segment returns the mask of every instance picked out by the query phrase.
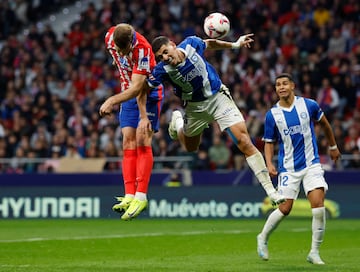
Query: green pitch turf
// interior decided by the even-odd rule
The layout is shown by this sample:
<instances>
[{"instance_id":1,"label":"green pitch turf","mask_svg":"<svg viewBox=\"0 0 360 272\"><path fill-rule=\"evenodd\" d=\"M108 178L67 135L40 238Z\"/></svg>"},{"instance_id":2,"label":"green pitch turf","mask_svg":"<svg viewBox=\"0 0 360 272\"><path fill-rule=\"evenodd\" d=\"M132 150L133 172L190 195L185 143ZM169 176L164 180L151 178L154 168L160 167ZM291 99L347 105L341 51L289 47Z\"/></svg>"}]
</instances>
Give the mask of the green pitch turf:
<instances>
[{"instance_id":1,"label":"green pitch turf","mask_svg":"<svg viewBox=\"0 0 360 272\"><path fill-rule=\"evenodd\" d=\"M153 272L186 272L190 271L203 272L284 271L339 271L343 272L360 271L360 235L360 220L328 220L325 240L321 248L321 255L326 264L325 266L314 266L305 261L310 246L311 224L310 219L285 219L273 235L269 244L270 260L266 262L259 259L256 252L256 236L262 227L265 219L259 220L218 220L157 220L143 219L141 217L130 222L124 222L117 220L0 220L0 271L53 272L82 272L102 271L131 272L140 271Z\"/></svg>"}]
</instances>

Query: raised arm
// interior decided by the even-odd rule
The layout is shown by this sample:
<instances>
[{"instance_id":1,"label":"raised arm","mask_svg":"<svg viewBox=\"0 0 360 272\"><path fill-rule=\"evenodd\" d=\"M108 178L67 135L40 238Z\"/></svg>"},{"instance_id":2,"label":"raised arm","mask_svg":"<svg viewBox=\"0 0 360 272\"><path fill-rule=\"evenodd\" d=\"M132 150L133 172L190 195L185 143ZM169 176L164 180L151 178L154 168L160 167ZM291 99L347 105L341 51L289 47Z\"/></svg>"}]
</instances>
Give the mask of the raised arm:
<instances>
[{"instance_id":1,"label":"raised arm","mask_svg":"<svg viewBox=\"0 0 360 272\"><path fill-rule=\"evenodd\" d=\"M238 49L241 47L245 47L243 46L250 48L251 44L254 40L252 39L253 33L249 33L251 34L247 34L240 36L236 42L231 42L214 39L208 39L204 40L207 46L207 49L211 50L230 49Z\"/></svg>"}]
</instances>

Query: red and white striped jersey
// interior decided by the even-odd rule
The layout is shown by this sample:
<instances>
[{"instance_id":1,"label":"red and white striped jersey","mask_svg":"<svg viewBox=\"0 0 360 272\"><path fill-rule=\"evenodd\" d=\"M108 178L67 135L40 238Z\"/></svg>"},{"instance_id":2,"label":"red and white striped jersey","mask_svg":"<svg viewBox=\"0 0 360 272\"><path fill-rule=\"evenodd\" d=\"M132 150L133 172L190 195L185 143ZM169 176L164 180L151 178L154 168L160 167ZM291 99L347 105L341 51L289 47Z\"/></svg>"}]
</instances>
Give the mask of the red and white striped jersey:
<instances>
[{"instance_id":1,"label":"red and white striped jersey","mask_svg":"<svg viewBox=\"0 0 360 272\"><path fill-rule=\"evenodd\" d=\"M120 76L121 88L121 92L130 87L132 74L136 74L149 75L151 71L154 67L156 65L155 56L152 51L151 46L144 36L137 32L135 32L134 42L133 49L128 55L124 56L120 56L115 49L115 45L113 39L113 33L115 29L115 26L112 26L107 32L105 36L105 44L107 49L111 55L118 68Z\"/></svg>"}]
</instances>

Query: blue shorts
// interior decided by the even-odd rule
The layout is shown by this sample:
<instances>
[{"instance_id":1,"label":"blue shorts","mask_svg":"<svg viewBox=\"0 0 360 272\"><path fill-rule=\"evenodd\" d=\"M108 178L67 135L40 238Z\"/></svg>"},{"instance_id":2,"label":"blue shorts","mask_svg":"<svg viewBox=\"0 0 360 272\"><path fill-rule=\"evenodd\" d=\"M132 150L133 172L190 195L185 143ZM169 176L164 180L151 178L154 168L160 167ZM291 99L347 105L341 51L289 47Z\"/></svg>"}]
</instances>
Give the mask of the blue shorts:
<instances>
[{"instance_id":1,"label":"blue shorts","mask_svg":"<svg viewBox=\"0 0 360 272\"><path fill-rule=\"evenodd\" d=\"M121 128L128 127L137 128L139 121L139 110L137 104L136 97L130 100L122 103L120 112L119 113L119 120ZM160 120L159 122L161 110L161 108L164 100L152 99L148 97L146 107L147 115L151 123L153 131L156 132L159 130Z\"/></svg>"}]
</instances>

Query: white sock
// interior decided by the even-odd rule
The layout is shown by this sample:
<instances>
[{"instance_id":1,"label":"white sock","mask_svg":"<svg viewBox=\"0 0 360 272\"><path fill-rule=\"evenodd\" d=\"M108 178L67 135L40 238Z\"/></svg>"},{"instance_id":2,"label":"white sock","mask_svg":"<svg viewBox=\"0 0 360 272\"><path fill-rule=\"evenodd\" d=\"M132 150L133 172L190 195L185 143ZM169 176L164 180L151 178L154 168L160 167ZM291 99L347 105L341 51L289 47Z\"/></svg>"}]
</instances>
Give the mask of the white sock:
<instances>
[{"instance_id":1,"label":"white sock","mask_svg":"<svg viewBox=\"0 0 360 272\"><path fill-rule=\"evenodd\" d=\"M323 240L325 229L326 222L325 211L325 207L320 207L316 208L312 208L312 235L311 252L315 253L319 253L319 248Z\"/></svg>"},{"instance_id":2,"label":"white sock","mask_svg":"<svg viewBox=\"0 0 360 272\"><path fill-rule=\"evenodd\" d=\"M264 158L260 152L258 152L246 158L247 162L249 166L252 170L262 186L268 195L276 191L273 185L268 171L266 167Z\"/></svg>"},{"instance_id":3,"label":"white sock","mask_svg":"<svg viewBox=\"0 0 360 272\"><path fill-rule=\"evenodd\" d=\"M284 217L285 217L283 213L277 208L277 209L272 212L267 219L262 230L260 234L263 240L267 242L271 233L275 230Z\"/></svg>"},{"instance_id":4,"label":"white sock","mask_svg":"<svg viewBox=\"0 0 360 272\"><path fill-rule=\"evenodd\" d=\"M126 197L134 198L134 194L125 194L125 198Z\"/></svg>"},{"instance_id":5,"label":"white sock","mask_svg":"<svg viewBox=\"0 0 360 272\"><path fill-rule=\"evenodd\" d=\"M142 201L147 200L147 195L145 193L141 192L136 192L135 197L135 199L141 200Z\"/></svg>"},{"instance_id":6,"label":"white sock","mask_svg":"<svg viewBox=\"0 0 360 272\"><path fill-rule=\"evenodd\" d=\"M182 131L184 123L184 122L183 118L177 118L175 121L175 127L178 134L179 134L180 131Z\"/></svg>"}]
</instances>

